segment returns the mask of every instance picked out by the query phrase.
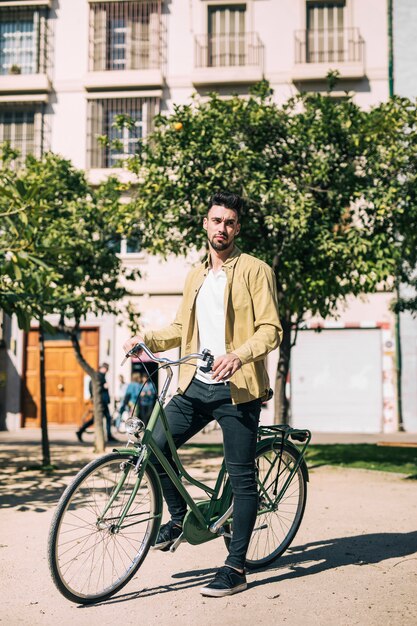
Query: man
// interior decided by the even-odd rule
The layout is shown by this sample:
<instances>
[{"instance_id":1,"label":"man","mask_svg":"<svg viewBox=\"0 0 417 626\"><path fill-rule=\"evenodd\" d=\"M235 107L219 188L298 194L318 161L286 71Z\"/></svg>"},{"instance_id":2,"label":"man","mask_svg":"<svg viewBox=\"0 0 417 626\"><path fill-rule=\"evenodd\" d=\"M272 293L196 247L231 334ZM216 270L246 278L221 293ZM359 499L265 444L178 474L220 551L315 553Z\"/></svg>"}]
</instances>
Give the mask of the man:
<instances>
[{"instance_id":1,"label":"man","mask_svg":"<svg viewBox=\"0 0 417 626\"><path fill-rule=\"evenodd\" d=\"M123 347L127 353L136 343L143 342L153 351L161 351L181 346L182 355L208 348L215 357L212 371L208 374L201 370L202 363L195 369L186 365L180 368L178 393L166 406L166 414L176 446L181 446L214 418L218 421L223 433L225 459L234 497L233 527L234 531L225 565L218 570L213 580L200 590L203 595L217 597L228 595L244 590L247 586L244 570L245 558L256 517L258 500L255 473L255 454L257 430L262 402L269 394L269 382L265 366L265 356L279 345L282 335L278 313L275 278L271 268L256 258L242 253L233 243L240 230L241 198L233 193L219 192L212 197L202 226L207 232L209 253L206 262L191 271L187 277L181 306L173 323L164 329L147 332L126 342ZM186 511L186 504L158 463L153 460L159 473L171 520L162 526L154 547L165 551L180 536ZM161 426L157 426L154 438L168 456L169 449Z\"/></svg>"},{"instance_id":2,"label":"man","mask_svg":"<svg viewBox=\"0 0 417 626\"><path fill-rule=\"evenodd\" d=\"M103 411L106 421L107 441L112 442L117 442L116 438L111 434L111 417L109 407L110 399L106 377L109 367L108 363L102 363L99 368L99 377L100 393L103 404ZM76 433L78 440L82 443L82 436L86 429L94 424L94 414L91 419L84 423L80 429ZM93 397L92 388L92 383L90 380L89 389L91 398Z\"/></svg>"}]
</instances>

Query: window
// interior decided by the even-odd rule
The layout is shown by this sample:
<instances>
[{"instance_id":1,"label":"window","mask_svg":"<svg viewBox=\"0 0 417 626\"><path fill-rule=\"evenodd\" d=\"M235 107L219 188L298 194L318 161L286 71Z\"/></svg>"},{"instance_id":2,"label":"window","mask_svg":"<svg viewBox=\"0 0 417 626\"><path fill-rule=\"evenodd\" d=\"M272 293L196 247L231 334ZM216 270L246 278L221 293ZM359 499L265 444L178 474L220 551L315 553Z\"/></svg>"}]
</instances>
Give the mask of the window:
<instances>
[{"instance_id":1,"label":"window","mask_svg":"<svg viewBox=\"0 0 417 626\"><path fill-rule=\"evenodd\" d=\"M348 35L348 29L345 30L345 1L322 2L315 0L307 2L307 62L316 63L344 61L348 60L346 52L347 50L346 39Z\"/></svg>"},{"instance_id":2,"label":"window","mask_svg":"<svg viewBox=\"0 0 417 626\"><path fill-rule=\"evenodd\" d=\"M129 116L134 120L135 124L134 129L124 127L119 129L117 126L117 118L122 115L121 110L105 107L105 133L111 142L120 146L108 150L107 158L105 167L112 167L117 165L124 157L134 155L138 148L143 135L143 126L142 107L134 104L131 109Z\"/></svg>"},{"instance_id":3,"label":"window","mask_svg":"<svg viewBox=\"0 0 417 626\"><path fill-rule=\"evenodd\" d=\"M30 74L46 72L48 39L47 34L47 13L45 8L32 11L25 9L5 9L0 7L0 74Z\"/></svg>"},{"instance_id":4,"label":"window","mask_svg":"<svg viewBox=\"0 0 417 626\"><path fill-rule=\"evenodd\" d=\"M44 134L44 117L41 110L30 106L18 108L16 105L3 105L0 109L0 143L9 142L12 148L19 150L21 154L19 161L23 161L28 154L41 155L43 150Z\"/></svg>"},{"instance_id":5,"label":"window","mask_svg":"<svg viewBox=\"0 0 417 626\"><path fill-rule=\"evenodd\" d=\"M89 157L88 162L90 168L107 168L117 166L121 160L136 153L140 148L140 142L150 131L153 119L159 109L159 100L155 98L117 98L113 99L89 100ZM125 115L133 119L135 123L134 128L119 128L115 126L119 115ZM118 147L101 147L98 142L98 136L106 135L112 141L117 139Z\"/></svg>"},{"instance_id":6,"label":"window","mask_svg":"<svg viewBox=\"0 0 417 626\"><path fill-rule=\"evenodd\" d=\"M108 55L109 55L108 64L109 69L114 70L124 70L126 67L126 63L128 55L127 48L127 29L126 20L123 16L119 18L111 18L109 21L109 45L107 49Z\"/></svg>"},{"instance_id":7,"label":"window","mask_svg":"<svg viewBox=\"0 0 417 626\"><path fill-rule=\"evenodd\" d=\"M142 248L141 241L141 236L138 234L127 239L126 242L126 253L136 253L140 252Z\"/></svg>"},{"instance_id":8,"label":"window","mask_svg":"<svg viewBox=\"0 0 417 626\"><path fill-rule=\"evenodd\" d=\"M122 254L122 255L129 254L138 254L141 250L141 240L140 233L129 238L125 239L120 235L109 241L106 244L109 250L113 253Z\"/></svg>"},{"instance_id":9,"label":"window","mask_svg":"<svg viewBox=\"0 0 417 626\"><path fill-rule=\"evenodd\" d=\"M103 2L93 3L90 8L90 30L92 37L90 44L90 71L114 70L149 69L159 68L161 64L161 47L160 43L161 31L161 0L130 0L123 2Z\"/></svg>"},{"instance_id":10,"label":"window","mask_svg":"<svg viewBox=\"0 0 417 626\"><path fill-rule=\"evenodd\" d=\"M246 48L245 39L246 35L245 24L246 6L228 6L210 7L208 17L208 67L233 66L240 66L246 64L245 53Z\"/></svg>"}]
</instances>

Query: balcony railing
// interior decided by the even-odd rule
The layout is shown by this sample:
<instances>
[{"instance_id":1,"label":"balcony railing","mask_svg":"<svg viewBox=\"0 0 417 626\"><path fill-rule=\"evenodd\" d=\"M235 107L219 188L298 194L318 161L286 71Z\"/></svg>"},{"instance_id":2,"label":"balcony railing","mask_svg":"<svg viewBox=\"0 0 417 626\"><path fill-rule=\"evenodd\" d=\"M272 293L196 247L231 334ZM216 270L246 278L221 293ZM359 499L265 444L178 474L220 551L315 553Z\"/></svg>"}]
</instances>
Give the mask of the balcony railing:
<instances>
[{"instance_id":1,"label":"balcony railing","mask_svg":"<svg viewBox=\"0 0 417 626\"><path fill-rule=\"evenodd\" d=\"M264 47L257 33L238 33L234 34L212 35L204 35L196 36L195 41L195 68L245 67L263 67L264 53Z\"/></svg>"},{"instance_id":2,"label":"balcony railing","mask_svg":"<svg viewBox=\"0 0 417 626\"><path fill-rule=\"evenodd\" d=\"M364 63L364 55L365 43L360 33L358 28L335 29L330 29L300 30L295 32L295 60L296 64L345 63Z\"/></svg>"}]
</instances>

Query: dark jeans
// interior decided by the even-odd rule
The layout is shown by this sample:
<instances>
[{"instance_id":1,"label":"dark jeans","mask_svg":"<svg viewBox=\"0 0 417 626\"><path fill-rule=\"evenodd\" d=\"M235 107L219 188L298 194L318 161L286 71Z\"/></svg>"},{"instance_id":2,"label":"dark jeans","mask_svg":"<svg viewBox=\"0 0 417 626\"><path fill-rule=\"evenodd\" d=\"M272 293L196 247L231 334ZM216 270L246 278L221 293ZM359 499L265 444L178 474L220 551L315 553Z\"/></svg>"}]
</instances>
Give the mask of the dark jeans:
<instances>
[{"instance_id":1,"label":"dark jeans","mask_svg":"<svg viewBox=\"0 0 417 626\"><path fill-rule=\"evenodd\" d=\"M103 411L106 422L107 437L108 439L112 437L111 428L111 417L108 404L104 404L104 411ZM82 425L78 432L82 434L85 430L94 424L94 415L93 417Z\"/></svg>"},{"instance_id":2,"label":"dark jeans","mask_svg":"<svg viewBox=\"0 0 417 626\"><path fill-rule=\"evenodd\" d=\"M217 420L223 432L224 453L234 498L233 529L233 537L229 546L229 553L226 564L240 569L244 567L245 557L256 518L258 499L255 475L255 455L261 399L238 405L232 405L229 384L209 385L194 379L184 395L177 395L168 403L165 410L172 435L177 449L210 422L213 418ZM185 502L155 457L152 460L159 474L165 499L173 521L181 525L187 510ZM162 425L158 423L155 429L154 437L158 445L172 462L170 451Z\"/></svg>"}]
</instances>

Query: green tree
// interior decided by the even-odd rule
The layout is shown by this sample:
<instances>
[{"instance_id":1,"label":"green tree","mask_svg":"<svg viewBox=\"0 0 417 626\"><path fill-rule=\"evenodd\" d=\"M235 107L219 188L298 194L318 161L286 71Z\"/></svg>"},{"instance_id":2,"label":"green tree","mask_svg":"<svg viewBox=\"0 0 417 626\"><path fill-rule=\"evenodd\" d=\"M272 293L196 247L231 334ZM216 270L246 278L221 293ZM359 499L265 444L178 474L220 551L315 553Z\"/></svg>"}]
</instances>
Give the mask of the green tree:
<instances>
[{"instance_id":1,"label":"green tree","mask_svg":"<svg viewBox=\"0 0 417 626\"><path fill-rule=\"evenodd\" d=\"M372 210L365 201L372 178L370 168L377 156L369 154L369 162L364 159L372 140L372 124L367 114L349 99L339 100L320 95L295 97L280 107L273 102L268 84L264 82L256 86L249 98L234 97L225 100L214 94L206 101L195 98L190 104L177 106L171 115L157 117L154 132L143 146L141 153L129 160L128 167L137 174L137 192L131 208L142 227L143 245L154 253L165 256L169 253L185 254L192 248L202 249L205 245L205 234L201 227L210 194L218 188L229 188L245 198L246 207L240 239L243 250L265 260L273 267L276 277L284 336L281 347L276 380L276 420L288 420L288 401L285 395L285 384L289 369L291 350L297 329L310 315L333 316L338 305L350 295L373 292L394 272L395 264L390 244L389 219L381 229L366 218ZM379 210L388 214L390 210L381 203Z\"/></svg>"},{"instance_id":2,"label":"green tree","mask_svg":"<svg viewBox=\"0 0 417 626\"><path fill-rule=\"evenodd\" d=\"M388 234L388 245L395 261L395 280L398 287L402 284L412 287L406 296L398 298L394 305L397 311L408 311L417 314L417 215L417 104L405 98L394 97L369 111L366 132L368 139L363 156L367 178L366 217L374 232L383 231Z\"/></svg>"},{"instance_id":3,"label":"green tree","mask_svg":"<svg viewBox=\"0 0 417 626\"><path fill-rule=\"evenodd\" d=\"M39 323L41 362L41 413L44 465L49 465L49 448L47 434L44 364L44 332L60 328L70 336L79 363L92 379L95 422L95 450L104 450L103 419L103 406L99 388L99 375L83 357L78 340L79 327L87 315L116 314L120 311L118 303L127 293L127 281L136 278L137 272L124 269L115 247L122 234L131 232L131 219L125 205L119 201L124 188L117 179L111 178L95 191L89 186L83 173L72 166L70 162L54 154L47 154L40 159L28 157L23 168L14 170L10 168L10 158L3 157L3 167L0 173L0 212L5 225L0 234L0 306L8 315L16 314L21 329L28 330L33 319ZM47 316L59 316L59 323L52 325Z\"/></svg>"}]
</instances>

